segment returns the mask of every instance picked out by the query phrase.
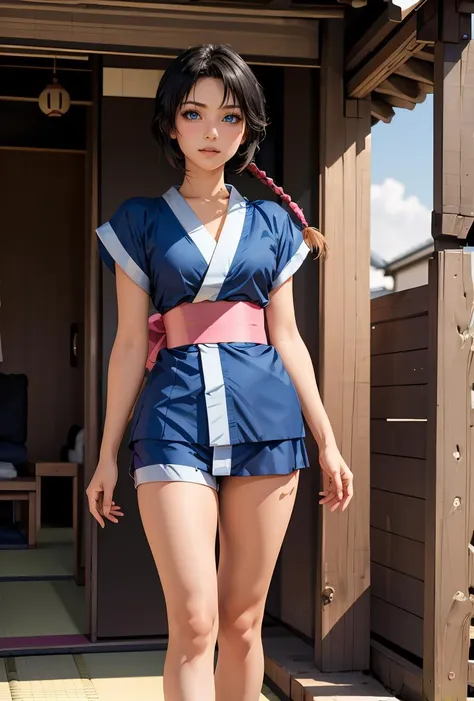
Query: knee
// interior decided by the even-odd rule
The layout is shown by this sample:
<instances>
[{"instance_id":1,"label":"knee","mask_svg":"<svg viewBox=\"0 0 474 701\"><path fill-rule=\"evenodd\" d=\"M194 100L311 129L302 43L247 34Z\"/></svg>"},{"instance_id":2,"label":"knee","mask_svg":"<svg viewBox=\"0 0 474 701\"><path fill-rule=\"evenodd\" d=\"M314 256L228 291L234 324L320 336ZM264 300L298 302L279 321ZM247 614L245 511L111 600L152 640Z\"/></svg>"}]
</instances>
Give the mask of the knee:
<instances>
[{"instance_id":1,"label":"knee","mask_svg":"<svg viewBox=\"0 0 474 701\"><path fill-rule=\"evenodd\" d=\"M170 638L174 639L184 655L188 658L192 658L208 651L210 647L214 647L216 635L217 621L217 613L205 605L193 604L183 604L182 608L170 615L169 616L169 628Z\"/></svg>"},{"instance_id":2,"label":"knee","mask_svg":"<svg viewBox=\"0 0 474 701\"><path fill-rule=\"evenodd\" d=\"M219 608L219 639L233 645L241 648L245 651L250 649L261 636L261 627L263 615L260 610L253 607L246 608L224 605Z\"/></svg>"}]
</instances>

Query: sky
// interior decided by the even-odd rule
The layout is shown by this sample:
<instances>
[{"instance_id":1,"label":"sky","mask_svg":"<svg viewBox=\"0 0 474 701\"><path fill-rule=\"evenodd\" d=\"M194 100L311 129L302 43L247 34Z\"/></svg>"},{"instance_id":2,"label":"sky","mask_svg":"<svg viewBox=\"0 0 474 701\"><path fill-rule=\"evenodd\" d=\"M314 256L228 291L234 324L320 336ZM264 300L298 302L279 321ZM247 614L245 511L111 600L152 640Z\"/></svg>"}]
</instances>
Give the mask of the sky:
<instances>
[{"instance_id":1,"label":"sky","mask_svg":"<svg viewBox=\"0 0 474 701\"><path fill-rule=\"evenodd\" d=\"M417 105L414 111L395 109L395 116L390 124L378 123L372 130L371 242L372 250L385 260L390 261L424 242L430 238L431 215L433 196L433 95L428 95L424 103Z\"/></svg>"},{"instance_id":2,"label":"sky","mask_svg":"<svg viewBox=\"0 0 474 701\"><path fill-rule=\"evenodd\" d=\"M428 95L424 103L417 105L413 111L395 109L395 116L390 124L378 123L372 130L371 230L371 249L387 262L393 260L424 243L431 241L431 214L433 199L433 95ZM371 287L390 286L390 280L372 269L371 274ZM405 9L413 4L413 0L394 0ZM472 24L474 36L474 14Z\"/></svg>"}]
</instances>

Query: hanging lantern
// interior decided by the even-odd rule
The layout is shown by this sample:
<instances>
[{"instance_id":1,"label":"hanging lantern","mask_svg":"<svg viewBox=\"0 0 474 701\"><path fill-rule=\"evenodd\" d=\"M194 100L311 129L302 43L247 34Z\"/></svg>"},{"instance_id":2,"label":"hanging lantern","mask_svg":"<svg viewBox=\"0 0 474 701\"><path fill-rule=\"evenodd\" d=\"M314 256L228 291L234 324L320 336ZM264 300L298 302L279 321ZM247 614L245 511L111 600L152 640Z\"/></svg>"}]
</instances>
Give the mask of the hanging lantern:
<instances>
[{"instance_id":1,"label":"hanging lantern","mask_svg":"<svg viewBox=\"0 0 474 701\"><path fill-rule=\"evenodd\" d=\"M44 89L38 98L40 110L49 117L59 117L65 114L69 110L71 102L69 94L59 83L56 74L56 61L54 58L53 78L53 82Z\"/></svg>"}]
</instances>

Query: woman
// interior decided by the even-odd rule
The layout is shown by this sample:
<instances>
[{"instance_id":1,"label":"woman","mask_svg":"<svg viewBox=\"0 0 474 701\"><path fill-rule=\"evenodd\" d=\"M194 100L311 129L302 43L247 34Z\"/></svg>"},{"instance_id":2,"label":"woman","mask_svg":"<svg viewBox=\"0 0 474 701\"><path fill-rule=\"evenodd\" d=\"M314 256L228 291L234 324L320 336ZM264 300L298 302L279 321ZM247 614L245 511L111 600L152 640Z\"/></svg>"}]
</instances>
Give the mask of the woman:
<instances>
[{"instance_id":1,"label":"woman","mask_svg":"<svg viewBox=\"0 0 474 701\"><path fill-rule=\"evenodd\" d=\"M258 701L263 679L261 627L269 584L294 505L300 469L308 466L302 412L316 441L327 484L320 502L333 510L347 507L352 495L352 475L341 456L319 395L310 357L295 324L291 279L311 248L325 253L325 241L319 232L307 226L301 209L252 162L266 125L263 93L248 65L228 47L208 45L187 50L170 65L158 86L152 130L161 149L185 179L160 197L128 199L98 232L103 259L115 273L120 321L109 364L107 409L99 463L87 491L91 513L103 528L106 519L116 524L123 512L111 499L117 478L117 454L128 416L141 387L145 362L150 371L134 412L131 429L132 472L136 487L141 518L164 590L169 626L169 641L164 674L165 699L171 701ZM240 173L246 169L282 197L303 224L302 231L279 204L269 201L248 202L223 180L225 165ZM160 314L152 319L148 350L147 317L150 296ZM214 547L218 528L220 552L217 574ZM215 639L220 651L214 676Z\"/></svg>"}]
</instances>

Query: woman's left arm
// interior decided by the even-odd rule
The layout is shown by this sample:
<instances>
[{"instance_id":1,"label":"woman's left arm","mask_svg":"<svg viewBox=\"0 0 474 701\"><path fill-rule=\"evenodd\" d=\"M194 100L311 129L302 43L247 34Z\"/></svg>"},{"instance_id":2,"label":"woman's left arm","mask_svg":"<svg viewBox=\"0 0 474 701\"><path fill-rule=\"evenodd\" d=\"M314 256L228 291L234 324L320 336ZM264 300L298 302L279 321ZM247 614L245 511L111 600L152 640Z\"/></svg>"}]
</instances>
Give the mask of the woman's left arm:
<instances>
[{"instance_id":1,"label":"woman's left arm","mask_svg":"<svg viewBox=\"0 0 474 701\"><path fill-rule=\"evenodd\" d=\"M296 323L293 298L292 277L271 293L270 304L265 308L270 342L277 350L298 394L304 416L312 434L318 444L321 467L328 476L329 483L327 489L321 493L321 504L328 504L332 511L341 506L343 511L348 506L353 494L353 475L343 459L337 446L330 422L321 400L310 355L305 344L300 335Z\"/></svg>"}]
</instances>

